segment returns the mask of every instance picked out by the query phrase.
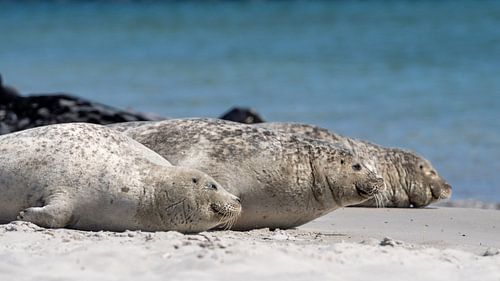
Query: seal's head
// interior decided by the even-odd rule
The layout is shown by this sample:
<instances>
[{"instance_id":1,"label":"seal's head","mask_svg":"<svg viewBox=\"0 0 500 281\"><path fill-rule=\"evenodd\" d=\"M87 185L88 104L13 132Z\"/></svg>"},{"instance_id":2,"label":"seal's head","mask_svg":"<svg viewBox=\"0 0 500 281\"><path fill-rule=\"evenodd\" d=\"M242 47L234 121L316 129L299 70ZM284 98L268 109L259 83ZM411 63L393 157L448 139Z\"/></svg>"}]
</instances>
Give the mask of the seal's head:
<instances>
[{"instance_id":1,"label":"seal's head","mask_svg":"<svg viewBox=\"0 0 500 281\"><path fill-rule=\"evenodd\" d=\"M241 204L239 198L229 193L218 183L213 178L198 170L184 167L173 166L167 167L168 171L164 175L162 180L155 184L155 188L154 209L159 217L159 223L166 227L164 228L183 232L199 232L218 227L228 228L232 226L238 217L241 211Z\"/></svg>"},{"instance_id":2,"label":"seal's head","mask_svg":"<svg viewBox=\"0 0 500 281\"><path fill-rule=\"evenodd\" d=\"M409 202L413 207L422 207L442 199L446 199L450 197L452 192L452 187L438 174L429 161L418 155L412 152L401 150L402 158L400 172L397 173L404 178L399 178L399 182L404 188L407 194Z\"/></svg>"},{"instance_id":3,"label":"seal's head","mask_svg":"<svg viewBox=\"0 0 500 281\"><path fill-rule=\"evenodd\" d=\"M344 148L338 148L327 154L323 154L315 170L320 170L324 177L324 182L320 183L324 186L322 194L328 201L333 202L333 208L337 208L361 203L371 198L375 198L383 191L385 187L383 178L380 177L374 172L364 163L357 158L351 151ZM314 179L319 182L317 175Z\"/></svg>"}]
</instances>

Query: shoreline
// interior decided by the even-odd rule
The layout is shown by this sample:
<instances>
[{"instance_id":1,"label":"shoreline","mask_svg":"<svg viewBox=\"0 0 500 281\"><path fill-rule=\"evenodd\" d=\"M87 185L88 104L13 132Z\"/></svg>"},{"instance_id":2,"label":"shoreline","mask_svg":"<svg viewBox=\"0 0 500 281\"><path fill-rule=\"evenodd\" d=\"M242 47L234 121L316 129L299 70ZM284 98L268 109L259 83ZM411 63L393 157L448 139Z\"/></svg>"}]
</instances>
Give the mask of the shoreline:
<instances>
[{"instance_id":1,"label":"shoreline","mask_svg":"<svg viewBox=\"0 0 500 281\"><path fill-rule=\"evenodd\" d=\"M432 207L443 207L464 208L483 209L496 210L500 210L500 202L489 202L473 199L461 199L457 200L449 200L435 203L429 206Z\"/></svg>"},{"instance_id":2,"label":"shoreline","mask_svg":"<svg viewBox=\"0 0 500 281\"><path fill-rule=\"evenodd\" d=\"M295 229L279 230L259 229L245 232L229 231L215 231L189 235L173 232L146 232L136 231L114 232L93 232L63 229L45 229L26 222L14 222L0 226L0 279L33 280L75 280L82 281L91 279L122 280L164 280L167 275L169 280L272 280L310 280L315 277L324 280L363 280L367 278L386 281L409 280L497 280L500 275L500 213L495 210L484 210L460 208L390 209L357 208L340 209Z\"/></svg>"}]
</instances>

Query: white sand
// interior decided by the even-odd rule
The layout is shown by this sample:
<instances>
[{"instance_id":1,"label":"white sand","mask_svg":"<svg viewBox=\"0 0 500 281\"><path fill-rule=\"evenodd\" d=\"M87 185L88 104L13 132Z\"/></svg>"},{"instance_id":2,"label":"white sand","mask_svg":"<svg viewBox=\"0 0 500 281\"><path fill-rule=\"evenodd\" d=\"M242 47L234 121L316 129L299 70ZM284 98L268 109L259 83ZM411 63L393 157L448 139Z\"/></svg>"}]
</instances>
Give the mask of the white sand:
<instances>
[{"instance_id":1,"label":"white sand","mask_svg":"<svg viewBox=\"0 0 500 281\"><path fill-rule=\"evenodd\" d=\"M47 230L28 223L18 222L0 226L0 280L247 280L350 280L500 280L500 211L452 208L426 209L378 209L349 208L339 210L297 229L271 231L264 229L247 232L222 231L188 235L172 232L149 233L145 232L87 232L63 229Z\"/></svg>"}]
</instances>

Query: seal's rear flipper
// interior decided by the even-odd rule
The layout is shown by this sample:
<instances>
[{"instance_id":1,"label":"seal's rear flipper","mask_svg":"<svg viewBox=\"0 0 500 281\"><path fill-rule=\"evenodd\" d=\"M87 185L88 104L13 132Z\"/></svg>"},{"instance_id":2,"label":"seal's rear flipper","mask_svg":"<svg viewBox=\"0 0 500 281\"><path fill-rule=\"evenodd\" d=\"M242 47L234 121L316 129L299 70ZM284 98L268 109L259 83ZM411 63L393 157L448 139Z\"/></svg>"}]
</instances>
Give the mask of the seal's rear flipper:
<instances>
[{"instance_id":1,"label":"seal's rear flipper","mask_svg":"<svg viewBox=\"0 0 500 281\"><path fill-rule=\"evenodd\" d=\"M27 221L35 224L42 227L51 228L61 228L67 226L70 222L72 216L73 210L71 205L68 200L63 194L59 194L51 197L50 198L45 206L41 207L34 207L28 208L20 212L17 218L18 220Z\"/></svg>"}]
</instances>

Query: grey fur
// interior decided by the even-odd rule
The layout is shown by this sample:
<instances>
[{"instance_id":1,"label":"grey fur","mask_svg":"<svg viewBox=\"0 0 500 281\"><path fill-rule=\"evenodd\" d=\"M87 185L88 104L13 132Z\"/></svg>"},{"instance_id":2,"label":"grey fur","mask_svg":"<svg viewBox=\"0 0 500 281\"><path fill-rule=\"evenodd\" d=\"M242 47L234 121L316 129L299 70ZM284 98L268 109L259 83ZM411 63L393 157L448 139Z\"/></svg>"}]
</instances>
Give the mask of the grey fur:
<instances>
[{"instance_id":1,"label":"grey fur","mask_svg":"<svg viewBox=\"0 0 500 281\"><path fill-rule=\"evenodd\" d=\"M236 197L228 193L211 177L195 169L173 166L166 160L154 152L126 136L104 126L78 123L45 126L0 136L0 223L6 223L16 219L29 221L44 227L68 227L86 230L105 230L122 231L127 229L152 231L163 230L174 230L184 232L195 232L204 231L235 219L241 208Z\"/></svg>"},{"instance_id":2,"label":"grey fur","mask_svg":"<svg viewBox=\"0 0 500 281\"><path fill-rule=\"evenodd\" d=\"M311 125L298 123L262 123L255 126L271 129L284 133L291 133L346 146L371 166L376 173L383 177L387 188L384 191L381 202L377 202L373 199L363 202L360 206L376 206L381 203L387 207L421 207L426 206L439 200L451 197L451 186L442 178L438 174L429 161L413 152L397 148L390 148L384 147L364 141L339 135L323 128Z\"/></svg>"},{"instance_id":3,"label":"grey fur","mask_svg":"<svg viewBox=\"0 0 500 281\"><path fill-rule=\"evenodd\" d=\"M175 165L187 166L206 172L226 187L228 191L241 198L242 204L242 213L232 229L248 229L264 227L275 228L288 228L300 225L340 207L361 203L376 194L383 185L382 179L366 168L353 154L343 147L329 143L276 132L272 130L222 120L221 119L176 119L145 123L141 126L131 125L128 130L126 124L110 126L123 132L156 152Z\"/></svg>"}]
</instances>

